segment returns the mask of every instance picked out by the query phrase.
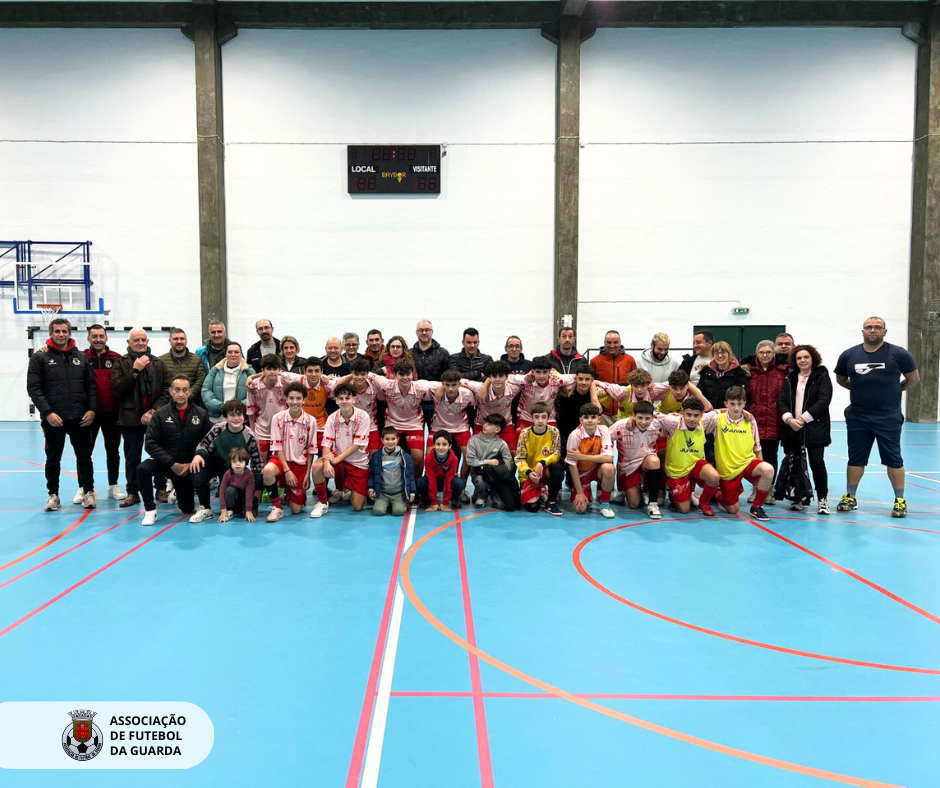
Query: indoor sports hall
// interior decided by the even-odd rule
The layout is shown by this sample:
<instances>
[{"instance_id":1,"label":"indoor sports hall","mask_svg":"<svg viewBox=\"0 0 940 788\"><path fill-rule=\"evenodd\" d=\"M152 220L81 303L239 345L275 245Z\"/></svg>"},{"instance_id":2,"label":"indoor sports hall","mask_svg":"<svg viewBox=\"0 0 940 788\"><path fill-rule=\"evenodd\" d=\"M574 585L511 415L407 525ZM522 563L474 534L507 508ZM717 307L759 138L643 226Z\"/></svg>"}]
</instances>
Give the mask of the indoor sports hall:
<instances>
[{"instance_id":1,"label":"indoor sports hall","mask_svg":"<svg viewBox=\"0 0 940 788\"><path fill-rule=\"evenodd\" d=\"M367 2L142 2L0 2L0 540L0 784L4 786L247 786L559 788L786 788L819 785L930 788L940 785L940 432L940 55L940 10L928 2L868 0L571 0ZM709 408L723 408L733 369L747 376L745 418L775 422L747 457L740 512L702 505L703 478L687 514L672 486L657 508L653 476L669 481L669 458L640 470L641 507L629 508L600 480L582 515L571 478L552 517L544 488L534 510L507 511L496 495L478 500L476 465L462 507L430 512L418 497L402 516L355 509L340 493L317 518L312 482L301 513L269 518L291 477L265 483L257 519L218 520L222 501L213 483L210 515L194 523L175 489L146 525L147 500L130 501L125 427L116 486L103 440L93 446L93 496L76 495L84 462L66 440L55 507L46 474L57 407L100 415L85 393L62 395L35 371L60 357L82 369L93 326L105 329L114 365L175 353L171 338L182 332L203 373L226 375L228 347L238 343L246 367L270 353L265 324L280 343L355 378L352 359L379 332L381 364L394 373L393 339L414 357L417 386L428 342L475 384L497 375L475 355L514 364L548 358L565 396L579 396L578 369L593 369L604 429L645 414L617 358L648 365L663 415L669 371L687 367ZM144 403L133 425L148 457L162 444L146 413L220 421L203 395L174 401L168 373L161 399L138 374L114 407ZM833 390L820 411L810 410L804 347ZM146 715L185 711L190 723L154 723L145 746L123 735ZM434 427L415 442L395 423L410 463L433 456ZM810 485L797 502L772 493L774 472ZM718 474L727 456L728 412L715 427ZM51 323L64 318L76 347L57 344ZM772 367L780 371L773 397L754 382ZM827 467L829 515L824 510L816 462ZM633 444L614 441L616 467ZM860 433L878 442L865 461ZM110 386L110 371L80 385ZM686 392L668 418L683 420ZM758 480L772 450L779 463Z\"/></svg>"}]
</instances>

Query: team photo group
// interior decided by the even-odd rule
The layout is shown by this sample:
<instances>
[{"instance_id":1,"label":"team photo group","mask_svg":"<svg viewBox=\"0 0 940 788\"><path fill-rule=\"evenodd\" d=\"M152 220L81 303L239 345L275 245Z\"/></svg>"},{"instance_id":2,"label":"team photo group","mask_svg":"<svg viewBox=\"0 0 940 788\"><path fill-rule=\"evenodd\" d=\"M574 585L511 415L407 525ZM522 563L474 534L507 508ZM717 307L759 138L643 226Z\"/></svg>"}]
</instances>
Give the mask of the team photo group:
<instances>
[{"instance_id":1,"label":"team photo group","mask_svg":"<svg viewBox=\"0 0 940 788\"><path fill-rule=\"evenodd\" d=\"M210 323L206 343L191 351L185 330L172 328L167 353L156 355L144 328L130 331L126 348L111 349L104 325L88 327L86 348L80 348L68 319L52 319L46 344L30 357L26 389L41 419L45 442L46 512L61 508L61 461L67 437L75 454L78 484L72 503L93 509L98 503L92 454L100 434L107 459L107 494L125 508L144 506L142 525L156 524L159 504L174 505L194 523L239 516L276 522L288 513L320 518L337 504L403 517L411 505L444 512L468 505L562 516L566 511L614 518L613 504L644 510L650 519L660 519L666 499L674 512L737 513L743 505L750 518L768 521L767 506L786 503L791 510L830 515L826 448L831 444L830 411L834 383L850 390L850 404L845 413L848 460L845 491L835 508L842 513L858 508L857 491L875 441L895 494L891 516L905 517L901 395L920 381L915 359L904 348L886 342L887 324L880 316L861 323L862 342L842 352L831 375L816 348L785 333L760 341L751 354L738 360L732 347L705 330L694 333L691 353L677 356L666 333L654 333L648 348L634 356L624 350L618 330L606 332L601 350L588 359L578 352L574 328L562 328L551 351L528 358L521 337L511 335L496 358L482 352L479 331L465 328L460 352L451 353L437 342L429 319L416 323L416 342L370 330L363 345L353 331L327 340L324 355L303 356L296 336L276 336L271 319L256 321L257 340L247 348L228 337L223 323ZM123 461L126 491L119 485Z\"/></svg>"}]
</instances>

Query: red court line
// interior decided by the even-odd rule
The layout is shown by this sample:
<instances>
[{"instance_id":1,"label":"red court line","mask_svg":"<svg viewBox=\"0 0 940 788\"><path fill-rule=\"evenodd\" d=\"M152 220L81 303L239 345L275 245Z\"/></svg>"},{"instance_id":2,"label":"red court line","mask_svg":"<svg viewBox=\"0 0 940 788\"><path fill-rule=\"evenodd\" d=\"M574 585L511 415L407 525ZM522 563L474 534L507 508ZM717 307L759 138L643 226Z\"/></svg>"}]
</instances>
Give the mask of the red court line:
<instances>
[{"instance_id":1,"label":"red court line","mask_svg":"<svg viewBox=\"0 0 940 788\"><path fill-rule=\"evenodd\" d=\"M90 537L53 557L46 560L10 579L0 585L0 590L5 587L70 553L124 524L138 516L136 513L126 519L111 526Z\"/></svg>"},{"instance_id":2,"label":"red court line","mask_svg":"<svg viewBox=\"0 0 940 788\"><path fill-rule=\"evenodd\" d=\"M940 624L940 618L855 572L836 563L759 523L743 515L738 515L755 527L777 538L824 563L834 569L849 576L875 590L892 600L906 607L936 624Z\"/></svg>"},{"instance_id":3,"label":"red court line","mask_svg":"<svg viewBox=\"0 0 940 788\"><path fill-rule=\"evenodd\" d=\"M796 696L762 695L702 695L656 694L596 693L571 693L574 697L602 699L645 700L773 702L940 702L940 696ZM419 691L393 691L389 695L399 697L444 698L471 698L475 695L471 692ZM560 699L557 695L545 693L505 692L483 692L483 698L518 699Z\"/></svg>"},{"instance_id":4,"label":"red court line","mask_svg":"<svg viewBox=\"0 0 940 788\"><path fill-rule=\"evenodd\" d=\"M492 766L485 712L485 708L478 657L472 652L468 652L479 762L482 788L494 788ZM461 579L464 612L466 624L467 640L472 646L476 647L475 629L473 619L469 585L459 508L455 511L456 529L456 537Z\"/></svg>"},{"instance_id":5,"label":"red court line","mask_svg":"<svg viewBox=\"0 0 940 788\"><path fill-rule=\"evenodd\" d=\"M5 570L29 558L62 538L77 528L94 510L92 509L85 509L82 514L69 526L58 534L37 547L18 557L0 566L0 572Z\"/></svg>"},{"instance_id":6,"label":"red court line","mask_svg":"<svg viewBox=\"0 0 940 788\"><path fill-rule=\"evenodd\" d=\"M66 596L78 588L113 566L176 525L187 515L183 514L178 519L93 572L11 624L0 631L0 637L4 636Z\"/></svg>"},{"instance_id":7,"label":"red court line","mask_svg":"<svg viewBox=\"0 0 940 788\"><path fill-rule=\"evenodd\" d=\"M410 512L406 511L402 523L401 532L391 572L382 616L378 633L352 754L345 784L347 788L357 788L361 779L368 733L378 689L379 676L393 604L395 588L398 578L400 565Z\"/></svg>"},{"instance_id":8,"label":"red court line","mask_svg":"<svg viewBox=\"0 0 940 788\"><path fill-rule=\"evenodd\" d=\"M921 674L940 675L940 670L872 662L844 658L791 648L746 638L704 627L660 613L623 597L605 586L597 580L585 569L581 560L581 553L589 543L609 533L655 522L660 523L666 521L660 520L656 521L648 520L611 528L591 535L578 544L573 554L573 562L577 570L586 580L603 593L633 609L661 620L704 634L742 644L808 658L863 667ZM704 517L682 519L704 519Z\"/></svg>"},{"instance_id":9,"label":"red court line","mask_svg":"<svg viewBox=\"0 0 940 788\"><path fill-rule=\"evenodd\" d=\"M420 615L442 634L464 650L471 651L481 659L497 669L544 692L550 693L581 707L645 730L714 752L769 767L839 783L867 788L899 788L893 784L847 775L762 755L689 734L630 715L587 698L580 697L525 672L472 645L443 624L428 608L416 593L410 575L412 562L417 553L430 539L455 525L455 520L433 530L416 542L404 556L401 566L401 582L404 592Z\"/></svg>"}]
</instances>

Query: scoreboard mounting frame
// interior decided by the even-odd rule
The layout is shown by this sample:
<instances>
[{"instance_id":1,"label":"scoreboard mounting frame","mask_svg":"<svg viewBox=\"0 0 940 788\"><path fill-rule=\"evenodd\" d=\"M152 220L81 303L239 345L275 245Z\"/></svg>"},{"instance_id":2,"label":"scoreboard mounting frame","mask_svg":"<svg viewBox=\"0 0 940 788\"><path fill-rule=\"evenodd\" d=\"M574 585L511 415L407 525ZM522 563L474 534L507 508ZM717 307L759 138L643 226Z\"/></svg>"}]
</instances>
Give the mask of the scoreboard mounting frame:
<instances>
[{"instance_id":1,"label":"scoreboard mounting frame","mask_svg":"<svg viewBox=\"0 0 940 788\"><path fill-rule=\"evenodd\" d=\"M378 145L347 145L347 186L349 195L375 194L408 195L441 193L441 145L400 145L382 144Z\"/></svg>"}]
</instances>

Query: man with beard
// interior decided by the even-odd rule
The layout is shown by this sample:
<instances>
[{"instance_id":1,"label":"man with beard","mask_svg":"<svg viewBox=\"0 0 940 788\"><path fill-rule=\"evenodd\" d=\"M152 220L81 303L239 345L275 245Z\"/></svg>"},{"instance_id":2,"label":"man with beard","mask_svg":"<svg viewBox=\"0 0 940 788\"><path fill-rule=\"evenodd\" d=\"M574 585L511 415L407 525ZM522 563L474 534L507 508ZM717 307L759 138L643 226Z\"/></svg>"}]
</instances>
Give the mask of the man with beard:
<instances>
[{"instance_id":1,"label":"man with beard","mask_svg":"<svg viewBox=\"0 0 940 788\"><path fill-rule=\"evenodd\" d=\"M625 386L630 373L637 368L636 360L622 348L620 332L611 329L605 334L604 345L600 353L592 358L590 364L598 381ZM611 400L602 405L603 409L601 423L607 426L612 425L617 417L617 403Z\"/></svg>"},{"instance_id":2,"label":"man with beard","mask_svg":"<svg viewBox=\"0 0 940 788\"><path fill-rule=\"evenodd\" d=\"M160 356L167 368L169 375L182 374L187 376L192 383L190 395L194 403L201 403L201 394L202 386L207 374L204 364L196 354L188 350L186 333L183 329L175 327L170 329L169 343L171 348L169 352Z\"/></svg>"},{"instance_id":3,"label":"man with beard","mask_svg":"<svg viewBox=\"0 0 940 788\"><path fill-rule=\"evenodd\" d=\"M246 360L256 373L261 372L261 360L265 355L281 353L281 341L273 336L273 323L267 319L261 319L256 322L256 332L260 339L250 346L247 352Z\"/></svg>"},{"instance_id":4,"label":"man with beard","mask_svg":"<svg viewBox=\"0 0 940 788\"><path fill-rule=\"evenodd\" d=\"M650 373L654 383L667 383L670 374L679 368L680 360L670 355L669 351L671 343L670 337L665 332L659 332L653 336L650 347L643 352L637 363L637 367Z\"/></svg>"},{"instance_id":5,"label":"man with beard","mask_svg":"<svg viewBox=\"0 0 940 788\"><path fill-rule=\"evenodd\" d=\"M558 333L558 344L548 355L551 366L560 374L569 374L574 362L583 358L575 346L576 337L574 328L564 326Z\"/></svg>"},{"instance_id":6,"label":"man with beard","mask_svg":"<svg viewBox=\"0 0 940 788\"><path fill-rule=\"evenodd\" d=\"M134 328L128 336L128 353L116 363L112 372L111 384L119 399L120 407L118 422L123 437L127 496L119 505L123 508L139 505L140 500L137 471L140 464L147 428L156 410L170 402L167 371L164 362L150 353L147 332L141 328ZM166 502L167 495L158 477L155 482L158 493L158 502Z\"/></svg>"},{"instance_id":7,"label":"man with beard","mask_svg":"<svg viewBox=\"0 0 940 788\"><path fill-rule=\"evenodd\" d=\"M679 368L687 372L692 383L697 385L702 369L710 364L712 356L712 347L715 342L714 334L707 330L697 331L693 336L693 353L684 355Z\"/></svg>"}]
</instances>

